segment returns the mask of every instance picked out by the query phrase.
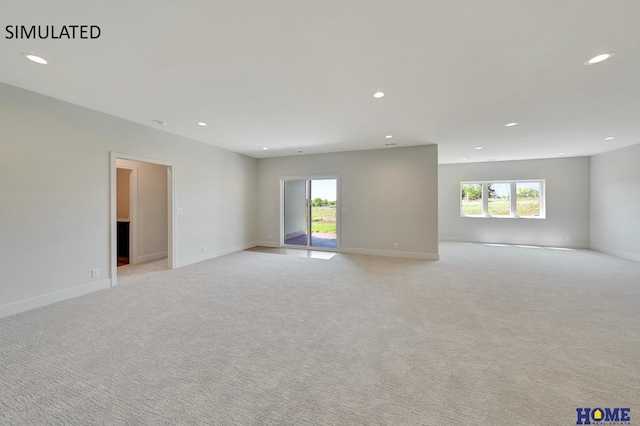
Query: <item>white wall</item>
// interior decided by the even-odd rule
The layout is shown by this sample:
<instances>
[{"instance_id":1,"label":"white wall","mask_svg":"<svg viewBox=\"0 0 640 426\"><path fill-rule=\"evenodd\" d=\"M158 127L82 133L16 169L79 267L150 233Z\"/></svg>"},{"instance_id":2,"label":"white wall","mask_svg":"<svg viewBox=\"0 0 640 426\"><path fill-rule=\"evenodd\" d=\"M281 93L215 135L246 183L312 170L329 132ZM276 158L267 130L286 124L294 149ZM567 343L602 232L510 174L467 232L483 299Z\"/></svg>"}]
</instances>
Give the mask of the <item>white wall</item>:
<instances>
[{"instance_id":1,"label":"white wall","mask_svg":"<svg viewBox=\"0 0 640 426\"><path fill-rule=\"evenodd\" d=\"M0 83L0 316L59 300L110 285L110 150L173 162L175 167L176 203L185 213L177 216L176 237L176 261L181 266L249 246L257 239L256 198L257 161L247 157L10 86ZM100 278L91 278L92 268L100 268ZM202 245L207 247L203 254Z\"/></svg>"},{"instance_id":2,"label":"white wall","mask_svg":"<svg viewBox=\"0 0 640 426\"><path fill-rule=\"evenodd\" d=\"M572 158L445 165L439 166L439 236L443 240L497 243L522 244L586 248L589 244L589 157L584 157ZM464 181L513 180L546 179L546 219L506 218L476 218L460 216L460 182Z\"/></svg>"},{"instance_id":3,"label":"white wall","mask_svg":"<svg viewBox=\"0 0 640 426\"><path fill-rule=\"evenodd\" d=\"M116 165L135 169L136 203L136 217L131 219L137 221L134 228L137 234L135 256L131 259L131 263L143 263L167 257L168 235L167 166L121 159L116 159Z\"/></svg>"},{"instance_id":4,"label":"white wall","mask_svg":"<svg viewBox=\"0 0 640 426\"><path fill-rule=\"evenodd\" d=\"M605 153L591 157L591 239L590 248L633 260L640 261L640 144Z\"/></svg>"},{"instance_id":5,"label":"white wall","mask_svg":"<svg viewBox=\"0 0 640 426\"><path fill-rule=\"evenodd\" d=\"M437 145L426 146L284 157L258 160L259 234L262 244L277 244L280 228L280 179L288 177L330 175L340 175L340 231L341 251L356 253L425 258L437 258L438 249L437 232L438 215L437 204ZM394 243L398 243L398 249L394 249Z\"/></svg>"}]
</instances>

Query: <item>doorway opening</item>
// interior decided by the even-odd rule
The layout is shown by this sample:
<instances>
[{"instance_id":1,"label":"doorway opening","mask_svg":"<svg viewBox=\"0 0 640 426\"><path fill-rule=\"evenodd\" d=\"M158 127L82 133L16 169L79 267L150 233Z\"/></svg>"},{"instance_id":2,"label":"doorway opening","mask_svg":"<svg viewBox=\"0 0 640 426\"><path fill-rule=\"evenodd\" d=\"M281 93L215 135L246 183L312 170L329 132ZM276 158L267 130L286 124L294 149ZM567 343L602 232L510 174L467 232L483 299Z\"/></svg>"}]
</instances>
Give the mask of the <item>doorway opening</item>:
<instances>
[{"instance_id":1,"label":"doorway opening","mask_svg":"<svg viewBox=\"0 0 640 426\"><path fill-rule=\"evenodd\" d=\"M173 164L159 160L119 153L111 153L111 215L110 219L111 231L111 285L116 286L118 273L131 274L142 266L144 271L150 268L173 269L175 265L174 181Z\"/></svg>"},{"instance_id":2,"label":"doorway opening","mask_svg":"<svg viewBox=\"0 0 640 426\"><path fill-rule=\"evenodd\" d=\"M121 160L116 160L116 197L117 219L117 266L120 267L131 263L133 251L132 246L137 242L136 239L131 237L131 233L132 217L137 216L137 167L126 166L120 163ZM132 211L136 208L136 212Z\"/></svg>"},{"instance_id":3,"label":"doorway opening","mask_svg":"<svg viewBox=\"0 0 640 426\"><path fill-rule=\"evenodd\" d=\"M311 248L325 250L337 251L339 243L338 177L330 177L283 179L281 184L282 206L281 246L293 248Z\"/></svg>"}]
</instances>

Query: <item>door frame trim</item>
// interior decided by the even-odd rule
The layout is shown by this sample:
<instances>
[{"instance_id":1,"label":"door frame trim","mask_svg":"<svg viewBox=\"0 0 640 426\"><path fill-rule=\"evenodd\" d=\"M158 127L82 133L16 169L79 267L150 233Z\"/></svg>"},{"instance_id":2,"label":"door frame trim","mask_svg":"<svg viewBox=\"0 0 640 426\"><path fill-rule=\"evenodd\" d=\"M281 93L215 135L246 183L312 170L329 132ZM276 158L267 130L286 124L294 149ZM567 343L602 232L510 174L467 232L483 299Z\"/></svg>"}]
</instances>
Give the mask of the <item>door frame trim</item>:
<instances>
[{"instance_id":1,"label":"door frame trim","mask_svg":"<svg viewBox=\"0 0 640 426\"><path fill-rule=\"evenodd\" d=\"M176 269L176 227L175 202L176 198L175 171L175 167L173 162L147 157L111 151L110 154L110 260L111 267L110 276L112 287L117 285L117 207L116 190L117 186L116 175L117 171L116 160L118 159L135 161L160 165L167 167L168 191L168 214L167 223L168 227L167 240L167 265L169 269Z\"/></svg>"}]
</instances>

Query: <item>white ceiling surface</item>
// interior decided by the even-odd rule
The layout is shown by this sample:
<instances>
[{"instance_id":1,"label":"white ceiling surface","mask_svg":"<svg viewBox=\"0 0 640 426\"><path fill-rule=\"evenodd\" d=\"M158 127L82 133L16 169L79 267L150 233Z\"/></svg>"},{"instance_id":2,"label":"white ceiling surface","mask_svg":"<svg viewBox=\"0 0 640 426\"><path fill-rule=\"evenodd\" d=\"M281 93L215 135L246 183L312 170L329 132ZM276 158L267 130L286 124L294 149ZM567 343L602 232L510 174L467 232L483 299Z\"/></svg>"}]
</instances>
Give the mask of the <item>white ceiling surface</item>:
<instances>
[{"instance_id":1,"label":"white ceiling surface","mask_svg":"<svg viewBox=\"0 0 640 426\"><path fill-rule=\"evenodd\" d=\"M114 0L110 1L78 0L34 1L1 0L0 81L155 128L154 118L169 123L162 130L258 158L276 156L380 148L391 141L400 146L439 144L440 163L542 158L589 155L640 143L640 1L634 0L405 0L253 0ZM96 40L6 40L5 25L100 25L101 37ZM606 51L616 51L613 59L586 67L583 61ZM26 60L20 52L36 53L50 61L45 67ZM387 94L382 100L371 97L379 89ZM508 128L503 124L514 121L521 124ZM209 123L207 127L195 125L199 120Z\"/></svg>"}]
</instances>

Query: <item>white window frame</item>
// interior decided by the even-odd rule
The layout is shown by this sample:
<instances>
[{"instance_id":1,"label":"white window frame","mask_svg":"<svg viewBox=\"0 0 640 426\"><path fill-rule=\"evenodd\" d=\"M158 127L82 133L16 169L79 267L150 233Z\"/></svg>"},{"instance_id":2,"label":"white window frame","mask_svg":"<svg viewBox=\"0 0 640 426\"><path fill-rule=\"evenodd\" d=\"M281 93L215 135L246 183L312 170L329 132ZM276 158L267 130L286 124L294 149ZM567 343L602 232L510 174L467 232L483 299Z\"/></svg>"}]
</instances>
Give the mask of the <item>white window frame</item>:
<instances>
[{"instance_id":1,"label":"white window frame","mask_svg":"<svg viewBox=\"0 0 640 426\"><path fill-rule=\"evenodd\" d=\"M459 188L458 195L460 206L460 216L472 218L501 218L534 219L546 219L546 212L545 179L539 179L501 180L499 179L486 181L461 181ZM540 183L540 214L537 216L520 216L516 214L517 210L517 183ZM503 184L501 183L509 184L510 194L510 215L490 215L488 212L488 188L489 184ZM466 215L462 213L462 197L461 197L463 185L476 184L482 186L482 215Z\"/></svg>"}]
</instances>

